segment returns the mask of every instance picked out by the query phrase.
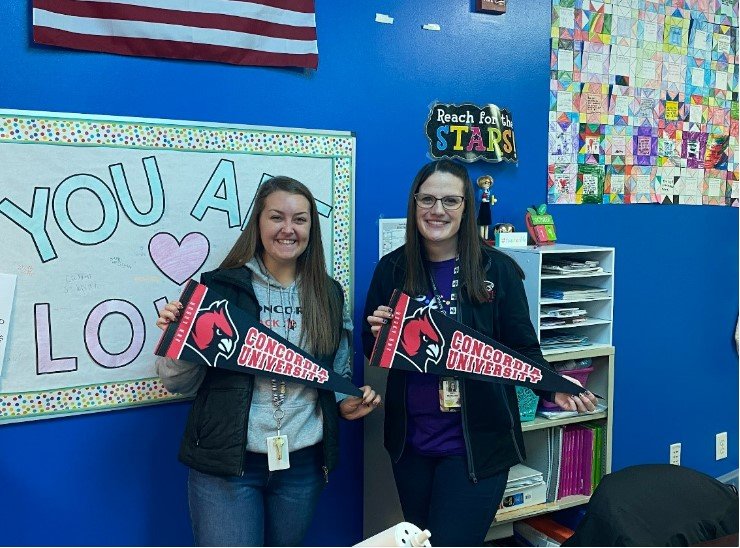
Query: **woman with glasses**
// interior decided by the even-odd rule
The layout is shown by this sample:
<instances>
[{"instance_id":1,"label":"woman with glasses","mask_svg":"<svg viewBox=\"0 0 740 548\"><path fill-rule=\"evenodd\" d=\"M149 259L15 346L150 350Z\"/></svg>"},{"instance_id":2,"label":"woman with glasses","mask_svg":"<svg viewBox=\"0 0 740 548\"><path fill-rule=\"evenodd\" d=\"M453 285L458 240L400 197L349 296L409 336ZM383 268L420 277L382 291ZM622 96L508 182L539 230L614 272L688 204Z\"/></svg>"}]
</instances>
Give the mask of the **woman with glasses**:
<instances>
[{"instance_id":1,"label":"woman with glasses","mask_svg":"<svg viewBox=\"0 0 740 548\"><path fill-rule=\"evenodd\" d=\"M388 375L385 418L385 446L391 456L394 475L405 520L431 531L434 546L470 546L482 544L502 499L509 468L525 459L525 453L514 386L450 377L441 377L391 368ZM547 368L530 318L522 280L524 274L512 259L482 242L476 222L472 184L466 168L447 159L426 164L413 181L408 198L406 244L382 258L376 267L367 298L363 326L363 347L368 358L380 328L393 317L388 304L394 289L400 289L427 305L527 356L530 360ZM539 394L568 410L593 411L596 398L586 391L577 399L565 393Z\"/></svg>"}]
</instances>

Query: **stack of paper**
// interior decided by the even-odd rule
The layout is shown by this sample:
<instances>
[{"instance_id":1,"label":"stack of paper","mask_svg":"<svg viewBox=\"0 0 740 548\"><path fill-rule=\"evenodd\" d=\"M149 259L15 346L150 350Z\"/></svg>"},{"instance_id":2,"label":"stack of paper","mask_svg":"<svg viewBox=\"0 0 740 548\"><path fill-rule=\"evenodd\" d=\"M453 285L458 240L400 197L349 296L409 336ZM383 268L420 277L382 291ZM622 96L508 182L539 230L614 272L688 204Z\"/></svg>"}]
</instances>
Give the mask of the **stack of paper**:
<instances>
[{"instance_id":1,"label":"stack of paper","mask_svg":"<svg viewBox=\"0 0 740 548\"><path fill-rule=\"evenodd\" d=\"M573 334L567 334L553 333L553 335L547 337L543 336L541 340L541 348L544 350L549 349L562 348L574 346L587 346L592 344L586 336L581 336Z\"/></svg>"},{"instance_id":2,"label":"stack of paper","mask_svg":"<svg viewBox=\"0 0 740 548\"><path fill-rule=\"evenodd\" d=\"M538 504L546 502L547 487L543 477L543 473L537 470L533 469L521 464L517 464L510 469L507 484L502 502L499 506L499 514Z\"/></svg>"},{"instance_id":3,"label":"stack of paper","mask_svg":"<svg viewBox=\"0 0 740 548\"><path fill-rule=\"evenodd\" d=\"M572 300L577 299L584 299L584 300L607 296L607 289L582 285L578 285L555 283L550 283L542 282L541 298L547 298L563 300L566 299Z\"/></svg>"},{"instance_id":4,"label":"stack of paper","mask_svg":"<svg viewBox=\"0 0 740 548\"><path fill-rule=\"evenodd\" d=\"M578 261L567 259L558 259L550 257L543 259L542 272L546 274L551 274L576 275L588 273L599 273L603 272L603 268L599 266L599 262L594 260Z\"/></svg>"},{"instance_id":5,"label":"stack of paper","mask_svg":"<svg viewBox=\"0 0 740 548\"><path fill-rule=\"evenodd\" d=\"M541 326L571 325L572 324L585 322L588 319L586 310L576 307L542 306L540 312L540 322Z\"/></svg>"}]
</instances>

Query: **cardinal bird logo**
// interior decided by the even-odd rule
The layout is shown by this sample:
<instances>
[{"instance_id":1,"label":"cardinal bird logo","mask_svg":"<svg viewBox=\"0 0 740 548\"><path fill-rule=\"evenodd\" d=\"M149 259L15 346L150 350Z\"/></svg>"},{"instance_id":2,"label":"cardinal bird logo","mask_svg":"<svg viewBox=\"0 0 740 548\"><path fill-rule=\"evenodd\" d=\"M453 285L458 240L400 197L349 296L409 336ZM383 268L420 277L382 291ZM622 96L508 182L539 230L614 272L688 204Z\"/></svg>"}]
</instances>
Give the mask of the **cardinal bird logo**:
<instances>
[{"instance_id":1,"label":"cardinal bird logo","mask_svg":"<svg viewBox=\"0 0 740 548\"><path fill-rule=\"evenodd\" d=\"M400 337L400 343L397 350L398 354L412 363L418 371L426 373L429 365L438 363L442 357L445 343L444 337L431 316L429 307L417 308L412 315L405 318Z\"/></svg>"},{"instance_id":2,"label":"cardinal bird logo","mask_svg":"<svg viewBox=\"0 0 740 548\"><path fill-rule=\"evenodd\" d=\"M219 358L228 359L234 354L239 336L235 325L230 317L228 310L228 304L227 300L215 301L207 308L199 310L193 323L193 327L185 345L198 354L209 366L216 367Z\"/></svg>"}]
</instances>

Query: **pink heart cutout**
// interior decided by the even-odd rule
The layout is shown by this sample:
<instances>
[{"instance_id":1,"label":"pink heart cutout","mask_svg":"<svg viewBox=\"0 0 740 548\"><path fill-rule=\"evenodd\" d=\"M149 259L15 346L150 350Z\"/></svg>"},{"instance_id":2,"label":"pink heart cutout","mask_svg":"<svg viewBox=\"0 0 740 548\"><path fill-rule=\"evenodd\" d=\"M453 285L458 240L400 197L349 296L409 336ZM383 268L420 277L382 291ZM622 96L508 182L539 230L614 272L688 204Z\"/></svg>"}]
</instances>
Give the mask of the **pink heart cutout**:
<instances>
[{"instance_id":1,"label":"pink heart cutout","mask_svg":"<svg viewBox=\"0 0 740 548\"><path fill-rule=\"evenodd\" d=\"M149 241L149 254L156 267L168 278L179 285L191 278L204 264L209 254L210 246L208 239L202 233L192 232L184 236L180 242L171 234L165 232L161 232L154 235Z\"/></svg>"}]
</instances>

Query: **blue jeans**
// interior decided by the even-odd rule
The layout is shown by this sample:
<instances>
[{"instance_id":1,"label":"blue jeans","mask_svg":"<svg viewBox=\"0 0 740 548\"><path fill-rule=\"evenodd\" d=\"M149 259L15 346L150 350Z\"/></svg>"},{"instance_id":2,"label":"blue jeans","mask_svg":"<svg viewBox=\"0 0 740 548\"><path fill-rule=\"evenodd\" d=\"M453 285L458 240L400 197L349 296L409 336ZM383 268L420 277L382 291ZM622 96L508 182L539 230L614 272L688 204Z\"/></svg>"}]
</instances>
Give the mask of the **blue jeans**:
<instances>
[{"instance_id":1,"label":"blue jeans","mask_svg":"<svg viewBox=\"0 0 740 548\"><path fill-rule=\"evenodd\" d=\"M246 452L243 476L215 476L190 469L188 483L189 506L196 546L300 546L312 519L313 513L324 485L322 444L290 452L290 469L269 472L266 454Z\"/></svg>"},{"instance_id":2,"label":"blue jeans","mask_svg":"<svg viewBox=\"0 0 740 548\"><path fill-rule=\"evenodd\" d=\"M465 456L428 457L415 454L407 448L398 463L393 464L394 476L405 520L431 532L430 543L434 546L479 546L483 543L503 496L508 476L508 469L492 477L480 479L474 484L469 478Z\"/></svg>"}]
</instances>

